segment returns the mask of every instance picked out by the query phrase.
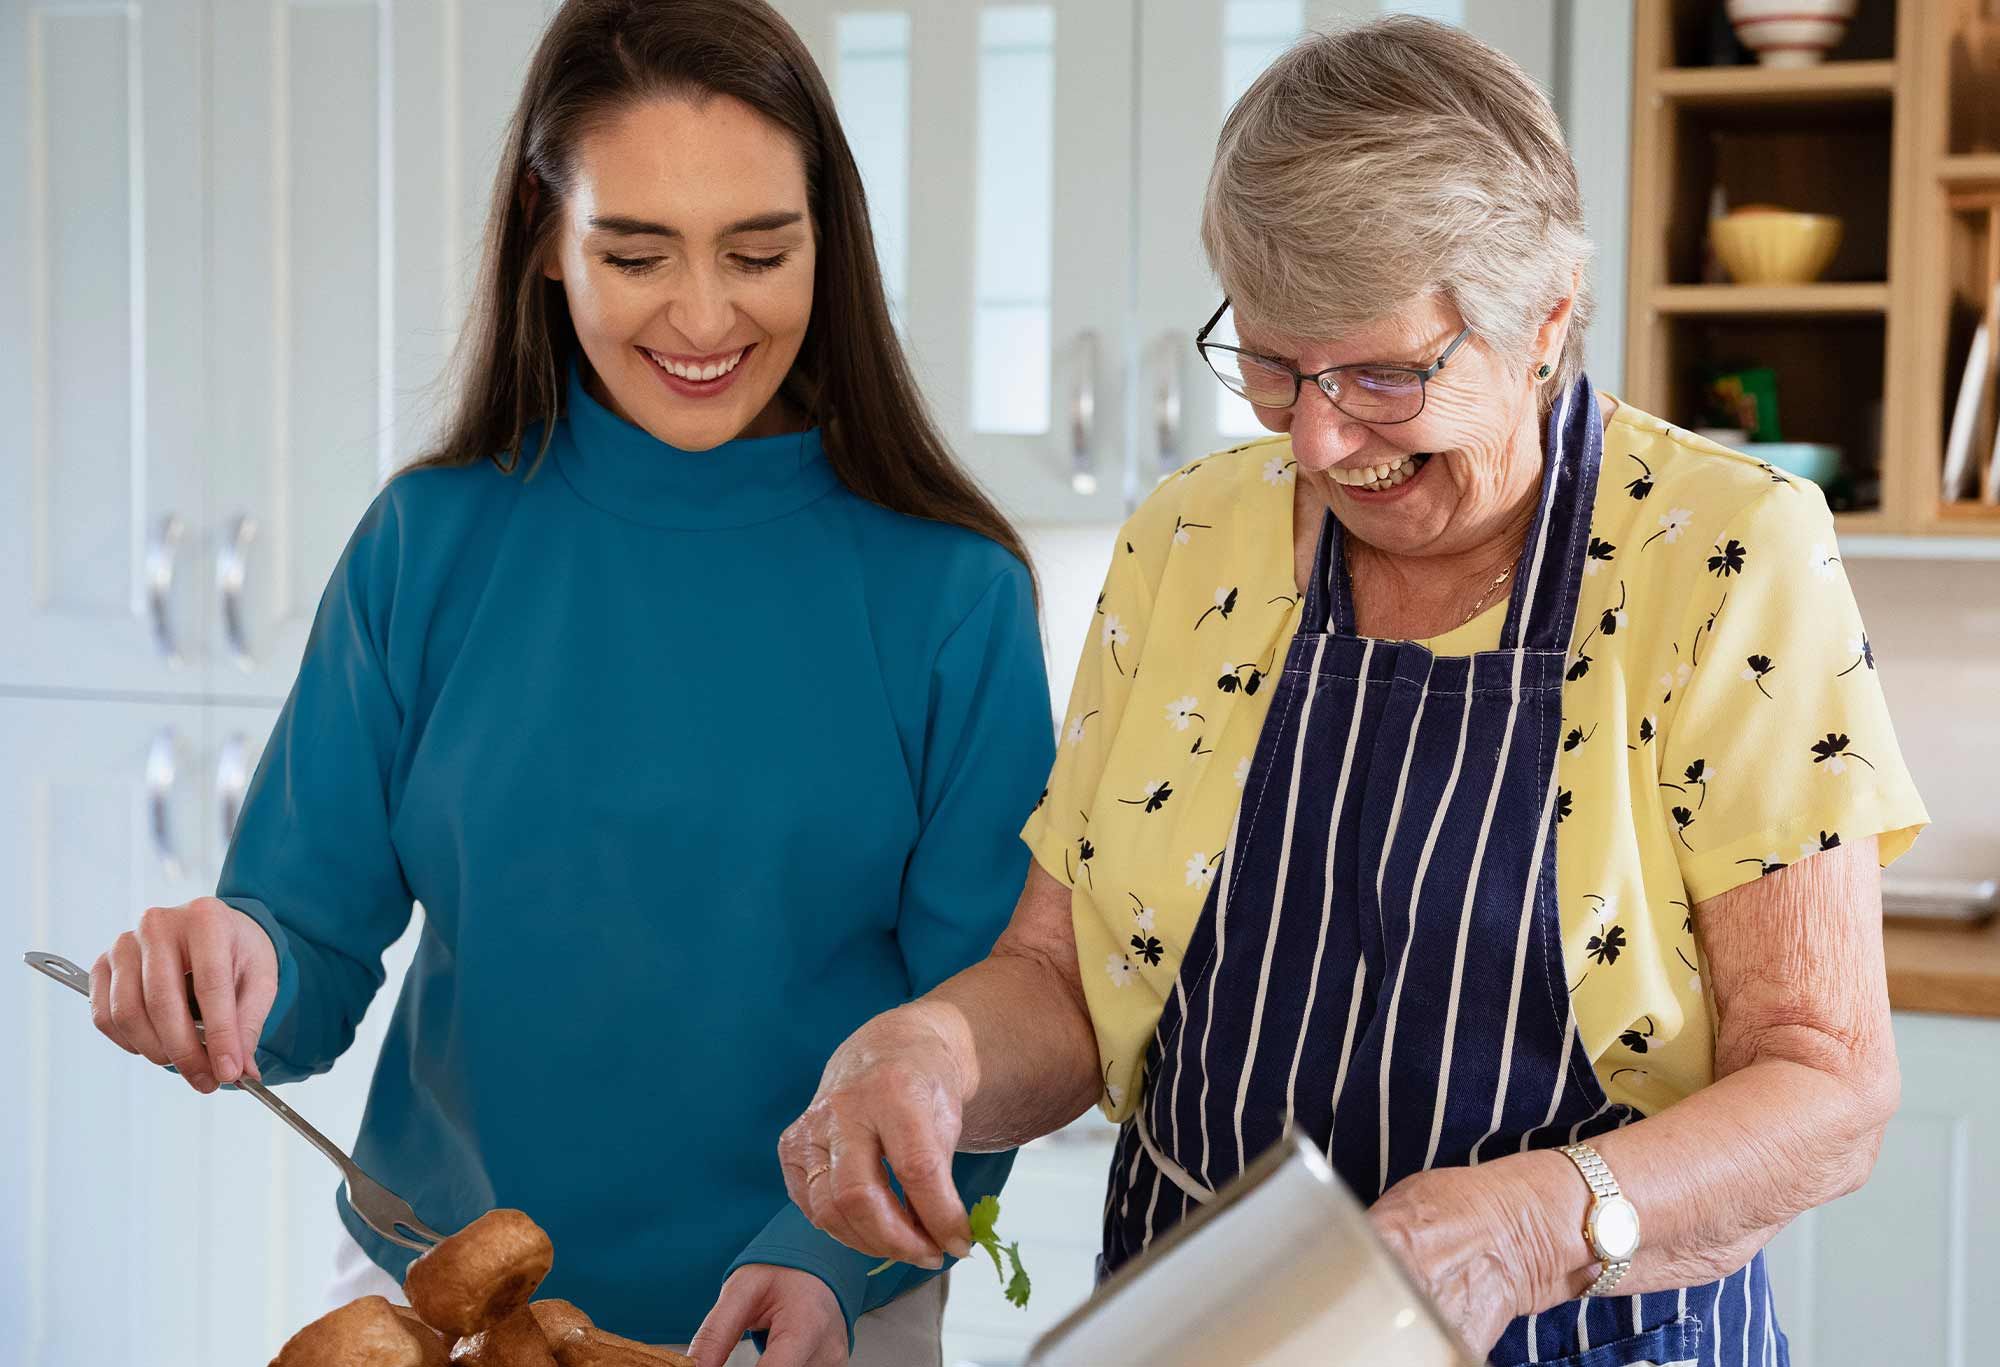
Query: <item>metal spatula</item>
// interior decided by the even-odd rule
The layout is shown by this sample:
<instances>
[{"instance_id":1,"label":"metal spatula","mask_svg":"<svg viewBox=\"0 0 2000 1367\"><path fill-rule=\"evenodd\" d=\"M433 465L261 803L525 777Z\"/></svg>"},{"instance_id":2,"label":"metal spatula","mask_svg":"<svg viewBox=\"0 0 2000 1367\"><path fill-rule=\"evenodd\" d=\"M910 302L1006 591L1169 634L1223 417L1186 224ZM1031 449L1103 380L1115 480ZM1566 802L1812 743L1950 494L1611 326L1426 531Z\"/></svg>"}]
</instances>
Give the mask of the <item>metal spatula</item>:
<instances>
[{"instance_id":1,"label":"metal spatula","mask_svg":"<svg viewBox=\"0 0 2000 1367\"><path fill-rule=\"evenodd\" d=\"M348 1155L262 1084L244 1075L232 1085L258 1100L335 1164L343 1174L349 1203L364 1222L385 1239L421 1254L445 1238L419 1220L410 1205L366 1174ZM89 974L64 957L40 951L30 951L23 956L28 966L88 998L91 990ZM206 1036L197 1011L195 1024L198 1035Z\"/></svg>"}]
</instances>

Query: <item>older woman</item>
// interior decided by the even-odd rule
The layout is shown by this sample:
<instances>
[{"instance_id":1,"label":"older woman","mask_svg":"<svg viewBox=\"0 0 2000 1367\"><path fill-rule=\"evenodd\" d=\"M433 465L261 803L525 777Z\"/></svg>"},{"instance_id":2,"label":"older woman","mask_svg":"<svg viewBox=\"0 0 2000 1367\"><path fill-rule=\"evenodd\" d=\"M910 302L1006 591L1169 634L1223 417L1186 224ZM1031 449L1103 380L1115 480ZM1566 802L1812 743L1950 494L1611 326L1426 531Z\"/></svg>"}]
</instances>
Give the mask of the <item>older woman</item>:
<instances>
[{"instance_id":1,"label":"older woman","mask_svg":"<svg viewBox=\"0 0 2000 1367\"><path fill-rule=\"evenodd\" d=\"M1009 931L989 959L858 1032L830 1062L817 1099L780 1146L792 1195L818 1225L862 1250L911 1260L964 1250L966 1221L948 1177L951 1152L1013 1145L1064 1124L1095 1098L1124 1125L1110 1179L1101 1264L1113 1270L1187 1215L1293 1124L1324 1146L1391 1246L1473 1346L1498 1363L1785 1362L1760 1251L1787 1220L1863 1182L1899 1092L1881 959L1877 865L1905 851L1926 817L1901 762L1823 500L1814 488L1596 393L1580 368L1587 244L1575 174L1550 106L1517 67L1457 29L1392 19L1299 45L1263 76L1228 119L1209 189L1203 240L1237 317L1238 347L1201 342L1215 373L1281 435L1197 461L1157 491L1120 536L1047 794L1024 831L1037 860ZM903 1178L907 1206L884 1183L881 1157Z\"/></svg>"}]
</instances>

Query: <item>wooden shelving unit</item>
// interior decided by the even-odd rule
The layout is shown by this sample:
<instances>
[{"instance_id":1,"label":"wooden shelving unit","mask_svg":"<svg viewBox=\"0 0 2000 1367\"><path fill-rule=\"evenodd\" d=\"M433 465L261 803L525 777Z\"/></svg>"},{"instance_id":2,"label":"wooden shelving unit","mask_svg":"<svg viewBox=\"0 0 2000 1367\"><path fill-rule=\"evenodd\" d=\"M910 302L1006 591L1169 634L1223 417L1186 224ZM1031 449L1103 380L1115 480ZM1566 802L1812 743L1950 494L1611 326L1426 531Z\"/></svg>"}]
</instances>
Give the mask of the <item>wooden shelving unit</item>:
<instances>
[{"instance_id":1,"label":"wooden shelving unit","mask_svg":"<svg viewBox=\"0 0 2000 1367\"><path fill-rule=\"evenodd\" d=\"M1809 101L1844 102L1888 102L1895 90L1896 64L1893 60L1829 62L1813 68L1773 70L1755 66L1668 68L1658 72L1654 90L1664 98L1689 107L1712 106L1755 107Z\"/></svg>"},{"instance_id":2,"label":"wooden shelving unit","mask_svg":"<svg viewBox=\"0 0 2000 1367\"><path fill-rule=\"evenodd\" d=\"M1878 554L2000 557L2000 504L1941 498L1945 434L1992 260L2000 254L2000 189L2000 0L1863 0L1847 39L1824 64L1800 70L1705 65L1711 26L1723 0L1639 0L1635 58L1627 384L1633 402L1677 423L1694 423L1703 368L1755 364L1777 372L1780 422L1786 439L1831 442L1844 451L1842 535ZM1720 285L1707 276L1706 229L1711 193L1719 185L1731 206L1755 202L1839 215L1846 226L1840 251L1820 283L1784 287ZM1975 445L1981 466L1991 452L2000 403L1992 403Z\"/></svg>"},{"instance_id":3,"label":"wooden shelving unit","mask_svg":"<svg viewBox=\"0 0 2000 1367\"><path fill-rule=\"evenodd\" d=\"M1796 286L1666 285L1655 287L1651 294L1653 309L1665 316L1798 315L1883 315L1891 300L1888 284L1837 284L1818 283Z\"/></svg>"},{"instance_id":4,"label":"wooden shelving unit","mask_svg":"<svg viewBox=\"0 0 2000 1367\"><path fill-rule=\"evenodd\" d=\"M1972 187L2000 183L2000 154L1961 154L1946 156L1940 159L1938 173L1939 183L1951 187Z\"/></svg>"}]
</instances>

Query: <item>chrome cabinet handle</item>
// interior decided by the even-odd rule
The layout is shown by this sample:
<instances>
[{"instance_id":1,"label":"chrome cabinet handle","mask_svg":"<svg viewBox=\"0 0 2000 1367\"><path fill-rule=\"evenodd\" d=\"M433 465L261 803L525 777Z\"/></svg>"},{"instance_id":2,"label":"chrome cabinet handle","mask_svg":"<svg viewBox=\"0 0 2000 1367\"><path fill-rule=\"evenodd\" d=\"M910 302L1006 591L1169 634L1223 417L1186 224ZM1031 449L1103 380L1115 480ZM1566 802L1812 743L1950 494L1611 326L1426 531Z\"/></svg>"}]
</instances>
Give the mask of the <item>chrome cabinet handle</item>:
<instances>
[{"instance_id":1,"label":"chrome cabinet handle","mask_svg":"<svg viewBox=\"0 0 2000 1367\"><path fill-rule=\"evenodd\" d=\"M1153 427L1156 449L1156 471L1161 477L1171 473L1180 466L1184 415L1184 357L1179 333L1169 330L1157 337L1153 347Z\"/></svg>"},{"instance_id":2,"label":"chrome cabinet handle","mask_svg":"<svg viewBox=\"0 0 2000 1367\"><path fill-rule=\"evenodd\" d=\"M1097 331L1087 329L1079 334L1077 341L1077 375L1070 408L1071 480L1072 490L1082 497L1094 496L1098 487L1096 468L1097 417L1100 357L1100 343Z\"/></svg>"},{"instance_id":3,"label":"chrome cabinet handle","mask_svg":"<svg viewBox=\"0 0 2000 1367\"><path fill-rule=\"evenodd\" d=\"M173 838L171 808L177 773L178 738L172 727L165 727L155 734L149 747L145 770L150 835L154 851L164 873L170 879L179 879L183 873L183 865Z\"/></svg>"},{"instance_id":4,"label":"chrome cabinet handle","mask_svg":"<svg viewBox=\"0 0 2000 1367\"><path fill-rule=\"evenodd\" d=\"M179 546L185 535L184 525L176 514L168 513L160 521L148 540L145 554L146 610L155 646L161 656L170 666L180 667L184 662L177 634L172 620L171 603Z\"/></svg>"},{"instance_id":5,"label":"chrome cabinet handle","mask_svg":"<svg viewBox=\"0 0 2000 1367\"><path fill-rule=\"evenodd\" d=\"M225 860L237 829L250 778L247 739L239 732L230 735L220 749L215 780L220 822L220 857Z\"/></svg>"},{"instance_id":6,"label":"chrome cabinet handle","mask_svg":"<svg viewBox=\"0 0 2000 1367\"><path fill-rule=\"evenodd\" d=\"M255 661L249 650L243 604L243 593L247 577L249 547L256 537L257 523L248 514L239 514L231 521L227 534L217 548L215 571L218 602L224 638L230 657L239 668L247 672L254 669Z\"/></svg>"}]
</instances>

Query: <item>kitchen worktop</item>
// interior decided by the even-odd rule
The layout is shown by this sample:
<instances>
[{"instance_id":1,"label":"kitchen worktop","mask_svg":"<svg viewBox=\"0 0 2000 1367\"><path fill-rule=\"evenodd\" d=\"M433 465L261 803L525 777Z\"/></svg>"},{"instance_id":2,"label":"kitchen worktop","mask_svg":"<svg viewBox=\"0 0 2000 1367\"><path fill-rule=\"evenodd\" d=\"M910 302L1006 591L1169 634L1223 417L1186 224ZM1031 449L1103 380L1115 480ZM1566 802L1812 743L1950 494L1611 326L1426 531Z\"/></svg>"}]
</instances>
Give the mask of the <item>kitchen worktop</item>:
<instances>
[{"instance_id":1,"label":"kitchen worktop","mask_svg":"<svg viewBox=\"0 0 2000 1367\"><path fill-rule=\"evenodd\" d=\"M2000 1018L2000 918L1981 926L1915 924L1892 922L1886 925L1884 935L1890 997L1895 1010Z\"/></svg>"}]
</instances>

